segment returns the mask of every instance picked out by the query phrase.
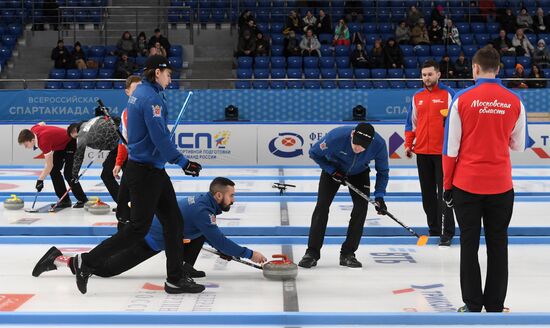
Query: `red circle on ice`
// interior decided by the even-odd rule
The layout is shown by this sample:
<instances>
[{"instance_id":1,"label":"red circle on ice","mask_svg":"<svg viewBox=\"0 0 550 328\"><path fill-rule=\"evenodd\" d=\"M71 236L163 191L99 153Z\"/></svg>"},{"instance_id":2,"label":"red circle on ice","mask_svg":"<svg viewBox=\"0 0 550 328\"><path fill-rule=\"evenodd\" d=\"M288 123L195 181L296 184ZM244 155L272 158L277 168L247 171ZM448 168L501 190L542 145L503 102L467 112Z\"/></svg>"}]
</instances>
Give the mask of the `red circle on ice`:
<instances>
[{"instance_id":1,"label":"red circle on ice","mask_svg":"<svg viewBox=\"0 0 550 328\"><path fill-rule=\"evenodd\" d=\"M0 190L7 190L16 188L20 187L19 185L7 183L0 183Z\"/></svg>"},{"instance_id":2,"label":"red circle on ice","mask_svg":"<svg viewBox=\"0 0 550 328\"><path fill-rule=\"evenodd\" d=\"M285 146L290 147L295 145L296 143L296 142L295 138L291 137L286 137L280 142Z\"/></svg>"}]
</instances>

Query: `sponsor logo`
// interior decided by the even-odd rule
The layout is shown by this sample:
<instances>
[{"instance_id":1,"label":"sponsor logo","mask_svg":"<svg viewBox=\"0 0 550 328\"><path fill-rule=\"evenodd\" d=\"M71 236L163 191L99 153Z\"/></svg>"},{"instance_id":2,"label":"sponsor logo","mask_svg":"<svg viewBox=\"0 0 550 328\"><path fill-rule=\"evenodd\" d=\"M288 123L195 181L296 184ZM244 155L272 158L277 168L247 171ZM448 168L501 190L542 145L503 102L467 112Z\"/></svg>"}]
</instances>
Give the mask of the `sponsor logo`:
<instances>
[{"instance_id":1,"label":"sponsor logo","mask_svg":"<svg viewBox=\"0 0 550 328\"><path fill-rule=\"evenodd\" d=\"M435 103L444 103L444 101L440 99L432 99L432 102Z\"/></svg>"},{"instance_id":2,"label":"sponsor logo","mask_svg":"<svg viewBox=\"0 0 550 328\"><path fill-rule=\"evenodd\" d=\"M389 141L389 157L392 159L398 159L402 158L396 153L397 149L401 147L404 143L404 139L396 132L395 132L390 136Z\"/></svg>"},{"instance_id":3,"label":"sponsor logo","mask_svg":"<svg viewBox=\"0 0 550 328\"><path fill-rule=\"evenodd\" d=\"M478 100L472 100L471 107L478 110L480 114L488 114L501 115L505 115L506 113L505 109L510 109L512 104L499 102L498 100L488 101L482 101Z\"/></svg>"},{"instance_id":4,"label":"sponsor logo","mask_svg":"<svg viewBox=\"0 0 550 328\"><path fill-rule=\"evenodd\" d=\"M0 312L11 312L16 311L19 307L25 303L35 295L33 294L0 294Z\"/></svg>"},{"instance_id":5,"label":"sponsor logo","mask_svg":"<svg viewBox=\"0 0 550 328\"><path fill-rule=\"evenodd\" d=\"M161 117L161 106L157 105L152 105L153 117Z\"/></svg>"},{"instance_id":6,"label":"sponsor logo","mask_svg":"<svg viewBox=\"0 0 550 328\"><path fill-rule=\"evenodd\" d=\"M232 154L232 150L228 149L231 133L228 131L220 131L214 134L205 132L193 133L186 132L178 134L175 140L177 147L179 147L182 154L192 160L211 160L224 159L230 157Z\"/></svg>"},{"instance_id":7,"label":"sponsor logo","mask_svg":"<svg viewBox=\"0 0 550 328\"><path fill-rule=\"evenodd\" d=\"M389 252L382 252L370 253L376 263L385 264L413 263L413 264L417 263L411 254L416 251L413 249L398 248L400 249L393 248L389 248Z\"/></svg>"},{"instance_id":8,"label":"sponsor logo","mask_svg":"<svg viewBox=\"0 0 550 328\"><path fill-rule=\"evenodd\" d=\"M322 142L319 146L321 150L325 150L329 148L328 147L326 143L327 142Z\"/></svg>"},{"instance_id":9,"label":"sponsor logo","mask_svg":"<svg viewBox=\"0 0 550 328\"><path fill-rule=\"evenodd\" d=\"M442 284L434 284L430 285L411 285L410 288L401 289L392 291L393 295L404 295L410 293L416 292L420 293L431 308L433 310L437 312L456 312L456 308L453 306L445 295L442 289L445 286ZM403 309L406 312L417 312L417 309L408 307Z\"/></svg>"},{"instance_id":10,"label":"sponsor logo","mask_svg":"<svg viewBox=\"0 0 550 328\"><path fill-rule=\"evenodd\" d=\"M216 216L214 214L210 213L209 216L210 220L212 224L216 224Z\"/></svg>"},{"instance_id":11,"label":"sponsor logo","mask_svg":"<svg viewBox=\"0 0 550 328\"><path fill-rule=\"evenodd\" d=\"M277 157L288 158L298 157L303 155L302 147L304 143L303 137L298 134L289 132L283 132L269 142L268 148L270 152Z\"/></svg>"},{"instance_id":12,"label":"sponsor logo","mask_svg":"<svg viewBox=\"0 0 550 328\"><path fill-rule=\"evenodd\" d=\"M217 148L224 149L228 142L229 142L230 132L228 131L221 131L214 135L214 139Z\"/></svg>"},{"instance_id":13,"label":"sponsor logo","mask_svg":"<svg viewBox=\"0 0 550 328\"><path fill-rule=\"evenodd\" d=\"M544 159L550 159L550 155L541 147L531 147L532 150L539 158ZM542 135L544 136L541 136L543 146L547 146L547 141L550 136ZM530 136L527 144L528 146L532 146L536 143L535 142Z\"/></svg>"},{"instance_id":14,"label":"sponsor logo","mask_svg":"<svg viewBox=\"0 0 550 328\"><path fill-rule=\"evenodd\" d=\"M423 104L423 100L419 100L418 102L418 106L424 105Z\"/></svg>"}]
</instances>

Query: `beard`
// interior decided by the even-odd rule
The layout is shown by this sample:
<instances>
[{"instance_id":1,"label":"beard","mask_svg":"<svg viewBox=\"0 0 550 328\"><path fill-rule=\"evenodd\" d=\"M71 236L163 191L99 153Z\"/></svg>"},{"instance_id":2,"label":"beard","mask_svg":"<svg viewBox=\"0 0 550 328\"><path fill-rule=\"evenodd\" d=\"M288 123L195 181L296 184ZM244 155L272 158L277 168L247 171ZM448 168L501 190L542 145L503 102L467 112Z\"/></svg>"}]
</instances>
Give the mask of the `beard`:
<instances>
[{"instance_id":1,"label":"beard","mask_svg":"<svg viewBox=\"0 0 550 328\"><path fill-rule=\"evenodd\" d=\"M234 203L226 204L222 204L224 203L220 204L220 206L223 212L228 212L233 204Z\"/></svg>"}]
</instances>

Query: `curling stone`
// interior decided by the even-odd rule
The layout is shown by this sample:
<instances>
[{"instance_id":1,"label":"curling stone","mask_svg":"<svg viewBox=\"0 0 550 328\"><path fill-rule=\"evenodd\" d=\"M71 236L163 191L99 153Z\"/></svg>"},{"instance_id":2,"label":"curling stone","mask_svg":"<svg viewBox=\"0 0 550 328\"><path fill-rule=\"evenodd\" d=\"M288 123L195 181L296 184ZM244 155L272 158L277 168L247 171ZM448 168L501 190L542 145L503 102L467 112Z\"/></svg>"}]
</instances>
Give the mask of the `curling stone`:
<instances>
[{"instance_id":1,"label":"curling stone","mask_svg":"<svg viewBox=\"0 0 550 328\"><path fill-rule=\"evenodd\" d=\"M298 273L298 268L296 264L289 260L287 255L281 254L276 254L271 256L274 258L280 258L280 260L274 260L270 261L263 265L263 274L265 278L272 280L287 280L296 278Z\"/></svg>"},{"instance_id":2,"label":"curling stone","mask_svg":"<svg viewBox=\"0 0 550 328\"><path fill-rule=\"evenodd\" d=\"M18 210L23 208L24 206L24 201L20 198L18 198L14 193L13 195L12 193L11 198L6 199L4 202L4 208L6 208L8 210Z\"/></svg>"},{"instance_id":3,"label":"curling stone","mask_svg":"<svg viewBox=\"0 0 550 328\"><path fill-rule=\"evenodd\" d=\"M88 210L91 214L98 215L103 215L107 214L111 212L110 207L109 205L103 202L98 199L94 204L90 206Z\"/></svg>"},{"instance_id":4,"label":"curling stone","mask_svg":"<svg viewBox=\"0 0 550 328\"><path fill-rule=\"evenodd\" d=\"M84 208L84 210L88 211L90 207L96 203L100 200L100 198L96 196L89 197L89 200L85 203Z\"/></svg>"}]
</instances>

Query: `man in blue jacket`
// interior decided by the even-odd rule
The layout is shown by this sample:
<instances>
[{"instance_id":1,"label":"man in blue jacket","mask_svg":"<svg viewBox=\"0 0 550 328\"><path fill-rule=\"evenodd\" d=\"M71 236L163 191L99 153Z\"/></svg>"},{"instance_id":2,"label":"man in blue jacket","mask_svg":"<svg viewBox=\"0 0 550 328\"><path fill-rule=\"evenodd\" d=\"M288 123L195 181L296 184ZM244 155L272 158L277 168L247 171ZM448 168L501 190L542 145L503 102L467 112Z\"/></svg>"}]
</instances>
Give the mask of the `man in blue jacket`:
<instances>
[{"instance_id":1,"label":"man in blue jacket","mask_svg":"<svg viewBox=\"0 0 550 328\"><path fill-rule=\"evenodd\" d=\"M304 268L310 268L317 265L322 247L328 219L329 208L339 188L348 181L360 190L370 196L369 164L370 160L375 160L376 182L374 194L378 206L375 207L379 214L384 215L387 209L384 198L389 177L388 152L384 139L375 133L373 126L367 123L360 123L355 127L346 126L336 128L329 132L310 149L309 155L322 169L319 185L317 203L312 217L307 250L298 265ZM368 201L350 190L353 206L347 232L347 237L341 248L340 255L340 265L355 268L363 267L361 263L355 258L355 252L359 245L367 212Z\"/></svg>"},{"instance_id":2,"label":"man in blue jacket","mask_svg":"<svg viewBox=\"0 0 550 328\"><path fill-rule=\"evenodd\" d=\"M204 286L195 283L184 271L182 267L183 258L182 229L183 222L172 183L164 168L166 162L179 165L186 175L198 176L202 167L197 163L190 161L179 152L171 138L167 126L167 108L162 91L171 83L171 68L167 59L162 56L157 55L148 57L143 75L145 79L128 99L128 150L129 156L125 174L132 204L129 223L122 229L89 252L76 257L73 261L77 287L82 294L86 293L88 279L99 267L103 259L143 239L148 232L155 214L164 227L164 237L166 245L166 254L167 278L164 288L167 293L198 293L204 291Z\"/></svg>"},{"instance_id":3,"label":"man in blue jacket","mask_svg":"<svg viewBox=\"0 0 550 328\"><path fill-rule=\"evenodd\" d=\"M191 241L184 246L184 259L183 268L191 277L196 278L205 277L205 272L195 270L193 266L205 241L224 255L247 258L256 263L262 264L267 260L265 256L259 252L251 250L235 243L224 235L216 224L216 215L229 211L234 201L235 189L233 180L221 177L217 177L211 182L208 193L179 199L178 204L180 212L185 219L184 237ZM101 277L112 277L127 271L164 250L165 246L163 227L156 216L148 233L144 238L104 258L95 269L94 274ZM31 275L37 277L46 271L55 270L59 267L68 266L75 273L73 264L76 257L67 258L54 246L38 261Z\"/></svg>"}]
</instances>

